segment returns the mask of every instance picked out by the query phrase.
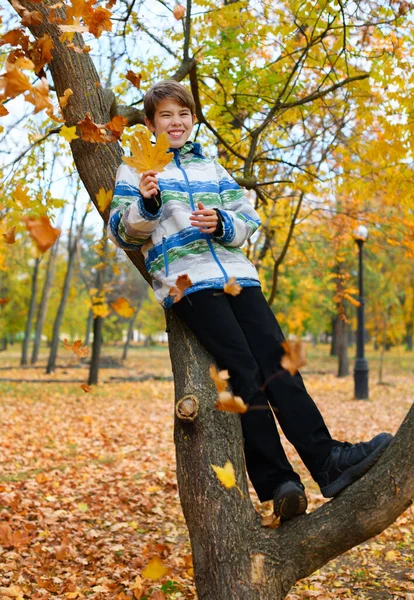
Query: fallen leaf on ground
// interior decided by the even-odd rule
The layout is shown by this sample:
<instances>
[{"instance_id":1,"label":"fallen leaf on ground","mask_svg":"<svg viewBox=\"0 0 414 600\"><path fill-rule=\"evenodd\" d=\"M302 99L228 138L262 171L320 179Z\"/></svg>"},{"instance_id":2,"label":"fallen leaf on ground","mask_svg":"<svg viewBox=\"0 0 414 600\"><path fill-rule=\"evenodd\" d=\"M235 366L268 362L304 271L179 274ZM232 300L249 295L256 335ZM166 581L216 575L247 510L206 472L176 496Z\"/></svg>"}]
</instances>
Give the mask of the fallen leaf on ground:
<instances>
[{"instance_id":1,"label":"fallen leaf on ground","mask_svg":"<svg viewBox=\"0 0 414 600\"><path fill-rule=\"evenodd\" d=\"M158 580L168 574L170 569L163 564L159 557L155 557L151 559L142 572L142 577L153 580Z\"/></svg>"}]
</instances>

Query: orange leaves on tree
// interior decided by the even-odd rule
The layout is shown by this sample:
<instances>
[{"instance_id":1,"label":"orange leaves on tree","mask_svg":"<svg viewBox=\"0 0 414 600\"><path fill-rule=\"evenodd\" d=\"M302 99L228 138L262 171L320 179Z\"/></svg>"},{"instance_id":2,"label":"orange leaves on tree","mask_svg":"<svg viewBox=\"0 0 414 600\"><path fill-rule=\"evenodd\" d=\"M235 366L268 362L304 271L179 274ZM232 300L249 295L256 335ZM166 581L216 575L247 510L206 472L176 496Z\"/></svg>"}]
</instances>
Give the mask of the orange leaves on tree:
<instances>
[{"instance_id":1,"label":"orange leaves on tree","mask_svg":"<svg viewBox=\"0 0 414 600\"><path fill-rule=\"evenodd\" d=\"M113 309L116 313L122 317L127 318L132 317L135 311L131 306L126 298L120 297L115 301L110 304Z\"/></svg>"},{"instance_id":2,"label":"orange leaves on tree","mask_svg":"<svg viewBox=\"0 0 414 600\"><path fill-rule=\"evenodd\" d=\"M67 88L62 96L59 97L59 104L62 109L65 108L69 100L70 96L74 95L73 94L73 92L71 88Z\"/></svg>"},{"instance_id":3,"label":"orange leaves on tree","mask_svg":"<svg viewBox=\"0 0 414 600\"><path fill-rule=\"evenodd\" d=\"M182 299L186 290L192 286L192 282L188 275L186 274L179 276L176 280L176 285L171 288L169 292L169 295L174 298L174 303L175 303Z\"/></svg>"},{"instance_id":4,"label":"orange leaves on tree","mask_svg":"<svg viewBox=\"0 0 414 600\"><path fill-rule=\"evenodd\" d=\"M186 8L182 5L178 4L176 4L172 12L176 20L181 20L184 16L186 12Z\"/></svg>"},{"instance_id":5,"label":"orange leaves on tree","mask_svg":"<svg viewBox=\"0 0 414 600\"><path fill-rule=\"evenodd\" d=\"M210 365L210 375L215 385L218 392L218 397L215 403L215 408L223 411L240 414L247 412L248 408L240 396L235 396L229 391L227 390L229 375L227 370L218 371L215 365Z\"/></svg>"},{"instance_id":6,"label":"orange leaves on tree","mask_svg":"<svg viewBox=\"0 0 414 600\"><path fill-rule=\"evenodd\" d=\"M39 250L43 253L47 251L56 241L61 234L61 230L52 226L48 217L44 215L38 218L27 217L23 219L25 223L30 235L35 242Z\"/></svg>"},{"instance_id":7,"label":"orange leaves on tree","mask_svg":"<svg viewBox=\"0 0 414 600\"><path fill-rule=\"evenodd\" d=\"M3 234L3 237L6 243L9 244L14 244L16 240L15 237L15 235L16 227L14 226L7 232Z\"/></svg>"},{"instance_id":8,"label":"orange leaves on tree","mask_svg":"<svg viewBox=\"0 0 414 600\"><path fill-rule=\"evenodd\" d=\"M150 560L142 572L142 576L149 579L156 581L168 574L170 569L163 564L159 557L156 556Z\"/></svg>"},{"instance_id":9,"label":"orange leaves on tree","mask_svg":"<svg viewBox=\"0 0 414 600\"><path fill-rule=\"evenodd\" d=\"M82 346L82 342L81 340L77 340L72 344L71 345L65 337L64 342L64 347L66 350L70 350L74 352L78 357L83 358L87 356L89 352L89 350L87 346Z\"/></svg>"},{"instance_id":10,"label":"orange leaves on tree","mask_svg":"<svg viewBox=\"0 0 414 600\"><path fill-rule=\"evenodd\" d=\"M131 149L132 157L123 157L123 161L129 166L133 167L138 173L142 173L146 171L153 170L157 172L163 171L165 166L170 163L173 158L173 154L167 152L169 148L169 143L167 133L163 132L158 137L155 145L152 145L146 132L139 130L131 139L130 145Z\"/></svg>"},{"instance_id":11,"label":"orange leaves on tree","mask_svg":"<svg viewBox=\"0 0 414 600\"><path fill-rule=\"evenodd\" d=\"M235 296L239 295L242 291L242 287L236 282L236 278L234 277L230 277L226 284L225 282L224 288L224 292L230 295Z\"/></svg>"},{"instance_id":12,"label":"orange leaves on tree","mask_svg":"<svg viewBox=\"0 0 414 600\"><path fill-rule=\"evenodd\" d=\"M142 81L142 76L143 75L134 73L132 70L128 70L126 75L126 79L132 83L137 89L140 89L141 79Z\"/></svg>"},{"instance_id":13,"label":"orange leaves on tree","mask_svg":"<svg viewBox=\"0 0 414 600\"><path fill-rule=\"evenodd\" d=\"M95 124L88 113L84 119L77 124L82 140L91 143L106 143L115 141L121 137L123 130L127 123L127 121L124 117L116 116L108 124ZM107 133L107 129L109 129L109 134Z\"/></svg>"},{"instance_id":14,"label":"orange leaves on tree","mask_svg":"<svg viewBox=\"0 0 414 600\"><path fill-rule=\"evenodd\" d=\"M296 374L300 367L306 364L306 356L304 344L301 340L285 340L282 342L282 346L285 352L281 360L281 364L282 368L288 371L292 376Z\"/></svg>"}]
</instances>

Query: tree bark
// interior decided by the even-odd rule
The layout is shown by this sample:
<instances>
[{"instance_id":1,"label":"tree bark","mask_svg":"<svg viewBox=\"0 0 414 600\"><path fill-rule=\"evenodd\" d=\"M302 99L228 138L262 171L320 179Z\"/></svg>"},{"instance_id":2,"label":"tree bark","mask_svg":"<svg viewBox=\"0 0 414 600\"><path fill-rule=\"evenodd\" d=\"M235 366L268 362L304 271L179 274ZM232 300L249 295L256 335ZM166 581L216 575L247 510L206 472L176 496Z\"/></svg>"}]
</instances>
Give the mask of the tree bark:
<instances>
[{"instance_id":1,"label":"tree bark","mask_svg":"<svg viewBox=\"0 0 414 600\"><path fill-rule=\"evenodd\" d=\"M98 383L99 369L99 365L102 343L102 330L104 318L97 316L93 320L93 340L91 361L88 381L88 385L95 385Z\"/></svg>"},{"instance_id":2,"label":"tree bark","mask_svg":"<svg viewBox=\"0 0 414 600\"><path fill-rule=\"evenodd\" d=\"M348 339L348 331L349 327L347 323L338 314L336 322L336 342L337 346L338 366L337 377L346 377L349 373Z\"/></svg>"},{"instance_id":3,"label":"tree bark","mask_svg":"<svg viewBox=\"0 0 414 600\"><path fill-rule=\"evenodd\" d=\"M38 275L40 259L36 257L35 264L33 269L32 278L31 293L24 337L22 347L21 366L25 366L28 365L28 352L31 333L32 329L33 319L36 303Z\"/></svg>"},{"instance_id":4,"label":"tree bark","mask_svg":"<svg viewBox=\"0 0 414 600\"><path fill-rule=\"evenodd\" d=\"M176 401L187 394L195 394L199 401L199 414L192 424L176 419L175 438L177 457L177 474L183 511L189 529L194 561L198 600L282 600L297 580L310 574L327 562L355 545L379 533L396 519L410 504L414 494L414 467L412 459L414 448L414 408L410 411L391 446L368 474L347 489L337 498L310 514L299 517L275 530L263 529L248 495L243 456L243 445L240 421L237 415L225 414L214 409L215 391L207 371L211 360L195 338L169 313L170 350L175 382ZM58 97L69 87L75 92L65 110L67 125L74 125L89 112L96 123L108 123L108 113L95 69L89 56L72 53L60 42L57 27L45 20L40 27L30 27L36 37L48 32L55 42L54 59L50 65ZM72 142L71 146L78 171L92 200L102 186L107 190L113 187L116 169L121 159L119 144L91 145L79 139ZM228 459L233 464L244 498L235 487L226 491L219 482L210 465L223 466ZM127 254L148 280L142 255L136 252ZM20 0L26 8L46 11L45 6ZM76 35L75 44L82 45L81 39Z\"/></svg>"},{"instance_id":5,"label":"tree bark","mask_svg":"<svg viewBox=\"0 0 414 600\"><path fill-rule=\"evenodd\" d=\"M331 322L331 343L330 356L338 356L337 343L337 329L336 331L338 315L334 316L336 317L332 317Z\"/></svg>"},{"instance_id":6,"label":"tree bark","mask_svg":"<svg viewBox=\"0 0 414 600\"><path fill-rule=\"evenodd\" d=\"M57 255L59 244L59 238L51 249L47 266L45 279L43 287L41 299L39 304L37 318L34 342L32 351L31 364L33 365L37 363L40 348L42 332L46 316L48 303L55 271Z\"/></svg>"}]
</instances>

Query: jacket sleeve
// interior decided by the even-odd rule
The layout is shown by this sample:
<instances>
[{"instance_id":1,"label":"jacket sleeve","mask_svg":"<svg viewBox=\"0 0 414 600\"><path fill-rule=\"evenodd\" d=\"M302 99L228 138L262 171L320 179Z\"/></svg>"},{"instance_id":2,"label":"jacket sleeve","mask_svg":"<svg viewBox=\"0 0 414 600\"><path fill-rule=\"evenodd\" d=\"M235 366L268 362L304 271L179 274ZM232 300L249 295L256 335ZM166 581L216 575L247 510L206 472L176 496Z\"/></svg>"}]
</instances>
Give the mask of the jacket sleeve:
<instances>
[{"instance_id":1,"label":"jacket sleeve","mask_svg":"<svg viewBox=\"0 0 414 600\"><path fill-rule=\"evenodd\" d=\"M139 190L140 176L137 174L125 164L121 164L118 169L116 179L114 194L111 204L108 226L108 237L118 246L124 249L133 250L143 245L148 239L160 221L162 210L162 204L154 211L145 205L145 201Z\"/></svg>"},{"instance_id":2,"label":"jacket sleeve","mask_svg":"<svg viewBox=\"0 0 414 600\"><path fill-rule=\"evenodd\" d=\"M219 163L215 162L221 201L221 206L219 210L221 218L221 232L217 235L213 234L213 238L218 242L226 246L239 247L257 230L261 223L259 216L245 195L240 187L236 182Z\"/></svg>"}]
</instances>

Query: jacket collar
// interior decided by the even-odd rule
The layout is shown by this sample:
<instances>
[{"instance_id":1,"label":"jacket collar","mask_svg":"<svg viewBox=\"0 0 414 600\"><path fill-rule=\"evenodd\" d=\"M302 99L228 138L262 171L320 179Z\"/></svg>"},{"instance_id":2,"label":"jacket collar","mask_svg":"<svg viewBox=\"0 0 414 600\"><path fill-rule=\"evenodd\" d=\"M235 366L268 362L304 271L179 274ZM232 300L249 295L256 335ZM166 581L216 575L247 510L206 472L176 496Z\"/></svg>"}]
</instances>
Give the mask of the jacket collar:
<instances>
[{"instance_id":1,"label":"jacket collar","mask_svg":"<svg viewBox=\"0 0 414 600\"><path fill-rule=\"evenodd\" d=\"M182 147L178 149L174 149L170 148L168 152L174 152L174 151L181 155L184 155L189 153L192 152L193 154L202 158L205 158L202 152L202 148L200 143L196 142L186 142Z\"/></svg>"}]
</instances>

